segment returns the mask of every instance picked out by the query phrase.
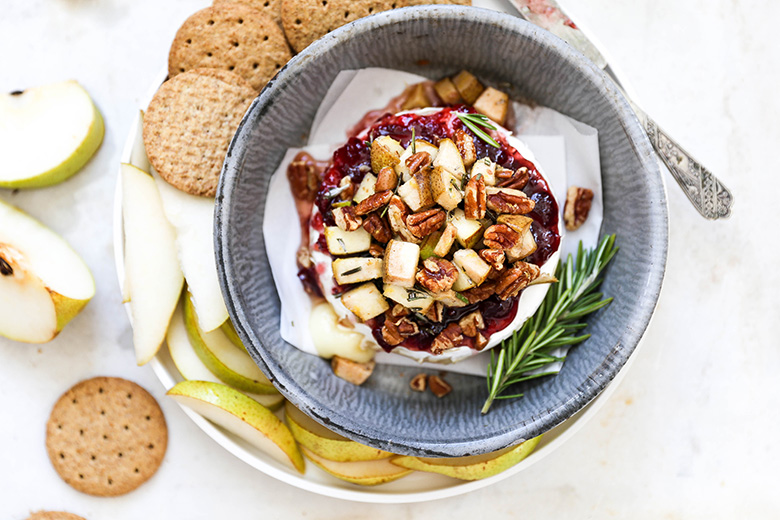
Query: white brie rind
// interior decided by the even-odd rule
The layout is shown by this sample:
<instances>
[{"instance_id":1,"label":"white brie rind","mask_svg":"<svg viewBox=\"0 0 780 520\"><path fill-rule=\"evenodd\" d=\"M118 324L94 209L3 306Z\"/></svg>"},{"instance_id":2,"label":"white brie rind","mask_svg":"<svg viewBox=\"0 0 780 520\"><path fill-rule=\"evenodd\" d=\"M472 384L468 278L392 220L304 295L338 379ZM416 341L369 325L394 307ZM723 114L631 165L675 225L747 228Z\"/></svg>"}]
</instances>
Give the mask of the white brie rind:
<instances>
[{"instance_id":1,"label":"white brie rind","mask_svg":"<svg viewBox=\"0 0 780 520\"><path fill-rule=\"evenodd\" d=\"M354 324L354 331L363 334L364 339L361 347L382 350L374 338L370 327L363 323L332 294L334 283L332 272L332 260L330 256L314 250L313 246L318 240L320 232L312 228L310 232L310 245L312 252L312 261L316 265L323 294L339 318L348 320ZM517 306L517 312L515 318L507 327L492 334L485 350L495 347L521 327L524 322L534 314L541 304L551 284L541 284L528 287L521 292ZM456 363L481 352L465 346L450 349L439 355L434 355L425 351L412 350L399 345L392 350L392 354L399 354L422 363L427 362L446 364ZM526 159L534 164L538 172L545 180L551 193L555 191L529 148L509 131L497 125L500 134L506 139L508 144L514 148ZM553 275L560 256L560 243L559 248L540 268L541 273ZM426 108L401 113L413 113L419 115L431 115L441 110L441 108ZM564 237L564 228L559 224L559 233L562 241ZM327 334L328 331L318 330L311 334ZM315 205L312 217L319 211ZM365 138L366 130L361 135Z\"/></svg>"}]
</instances>

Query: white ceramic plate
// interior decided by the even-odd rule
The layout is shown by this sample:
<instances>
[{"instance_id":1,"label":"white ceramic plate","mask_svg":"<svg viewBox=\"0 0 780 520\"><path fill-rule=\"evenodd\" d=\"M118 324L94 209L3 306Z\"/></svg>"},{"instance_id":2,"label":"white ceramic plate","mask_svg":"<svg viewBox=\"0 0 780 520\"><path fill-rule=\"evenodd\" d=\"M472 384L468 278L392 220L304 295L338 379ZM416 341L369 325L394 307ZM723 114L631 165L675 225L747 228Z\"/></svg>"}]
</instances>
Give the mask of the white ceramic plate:
<instances>
[{"instance_id":1,"label":"white ceramic plate","mask_svg":"<svg viewBox=\"0 0 780 520\"><path fill-rule=\"evenodd\" d=\"M416 472L394 482L373 487L358 486L336 479L309 462L304 475L279 463L259 450L183 406L183 410L191 420L218 444L241 460L269 476L304 490L335 498L360 502L377 503L409 503L427 501L456 496L485 487L515 475L546 457L567 441L593 417L615 391L619 383L624 377L636 355L632 355L628 362L608 387L592 402L568 420L544 435L536 450L519 464L500 474L483 480L467 482L435 474ZM141 133L142 126L141 114L167 75L164 70L143 100L137 116L127 137L120 161L131 164L145 171L149 170ZM123 231L121 177L119 177L115 194L114 221L114 248L116 268L120 286L124 284L124 235ZM167 390L183 379L170 358L168 351L164 346L150 364L156 375ZM487 0L475 0L473 4L508 12L506 3ZM128 315L131 310L127 304Z\"/></svg>"}]
</instances>

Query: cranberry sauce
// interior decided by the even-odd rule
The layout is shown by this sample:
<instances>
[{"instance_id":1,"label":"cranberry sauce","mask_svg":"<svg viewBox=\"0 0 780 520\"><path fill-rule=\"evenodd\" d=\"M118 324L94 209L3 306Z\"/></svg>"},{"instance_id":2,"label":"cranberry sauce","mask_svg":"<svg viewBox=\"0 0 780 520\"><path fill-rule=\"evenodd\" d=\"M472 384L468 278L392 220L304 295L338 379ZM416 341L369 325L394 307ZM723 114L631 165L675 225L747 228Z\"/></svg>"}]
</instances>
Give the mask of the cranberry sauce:
<instances>
[{"instance_id":1,"label":"cranberry sauce","mask_svg":"<svg viewBox=\"0 0 780 520\"><path fill-rule=\"evenodd\" d=\"M537 251L526 260L541 266L558 248L560 238L558 232L558 206L547 184L539 173L535 165L526 159L501 136L494 132L493 136L501 146L496 148L483 141L464 126L455 113L475 113L471 107L461 105L444 109L431 115L405 114L397 115L387 114L357 137L352 137L334 153L331 165L325 172L315 200L325 225L335 225L332 214L332 205L340 201L342 179L349 177L352 183L347 189L356 190L366 173L371 172L370 149L372 140L380 136L390 136L400 142L403 147L408 147L413 137L438 145L441 139L452 137L457 130L463 129L471 134L474 139L478 158L488 157L494 162L507 169L516 170L522 167L528 168L529 180L523 190L537 205L529 215L534 220L532 231L538 247ZM488 328L481 333L488 339L494 333L507 327L516 316L519 296L504 302L493 296L485 301L460 308L447 308L441 322L437 323L428 320L418 314L412 315L422 332L405 340L401 345L412 350L429 350L434 338L449 324L458 321L465 315L477 309L481 311ZM387 352L393 349L382 338L381 329L384 322L384 314L366 323L371 327L376 340ZM317 247L327 253L323 235ZM474 347L472 338L465 338L463 345ZM336 286L339 292L351 288L344 286Z\"/></svg>"}]
</instances>

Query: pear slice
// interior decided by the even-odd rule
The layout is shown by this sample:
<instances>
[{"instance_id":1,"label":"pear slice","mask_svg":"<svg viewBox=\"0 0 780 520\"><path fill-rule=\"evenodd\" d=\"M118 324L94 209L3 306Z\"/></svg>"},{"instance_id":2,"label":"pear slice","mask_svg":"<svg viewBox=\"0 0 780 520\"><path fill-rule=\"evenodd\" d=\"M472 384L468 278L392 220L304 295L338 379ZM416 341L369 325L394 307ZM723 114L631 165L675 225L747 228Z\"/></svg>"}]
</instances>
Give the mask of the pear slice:
<instances>
[{"instance_id":1,"label":"pear slice","mask_svg":"<svg viewBox=\"0 0 780 520\"><path fill-rule=\"evenodd\" d=\"M179 190L160 178L154 170L150 168L157 183L166 216L175 229L180 264L195 306L201 326L206 332L211 332L221 326L229 317L220 288L217 272L213 237L214 199L191 195Z\"/></svg>"},{"instance_id":2,"label":"pear slice","mask_svg":"<svg viewBox=\"0 0 780 520\"><path fill-rule=\"evenodd\" d=\"M436 473L464 480L477 480L491 477L508 469L521 461L533 451L541 439L541 436L524 442L516 446L512 446L496 452L472 456L449 458L428 458L408 456L400 456L390 461L397 466L409 469Z\"/></svg>"},{"instance_id":3,"label":"pear slice","mask_svg":"<svg viewBox=\"0 0 780 520\"><path fill-rule=\"evenodd\" d=\"M189 339L184 320L182 305L179 305L174 313L169 326L166 340L171 357L175 366L184 379L196 381L207 381L217 383L223 383L202 362L195 352ZM263 394L245 393L250 397L264 406L272 410L278 410L284 402L284 397L278 392L274 394Z\"/></svg>"},{"instance_id":4,"label":"pear slice","mask_svg":"<svg viewBox=\"0 0 780 520\"><path fill-rule=\"evenodd\" d=\"M303 474L305 467L305 462L289 429L272 411L238 391L225 385L206 381L182 381L166 392L182 405L186 406L221 427L243 439L282 463L290 466Z\"/></svg>"},{"instance_id":5,"label":"pear slice","mask_svg":"<svg viewBox=\"0 0 780 520\"><path fill-rule=\"evenodd\" d=\"M249 355L231 342L220 328L207 333L200 326L190 295L186 295L184 301L184 319L189 338L194 350L199 358L208 369L223 382L242 391L260 394L275 394L279 392L257 366Z\"/></svg>"},{"instance_id":6,"label":"pear slice","mask_svg":"<svg viewBox=\"0 0 780 520\"><path fill-rule=\"evenodd\" d=\"M241 340L230 318L229 318L220 326L223 332L234 345L240 348L245 351L247 351L246 347Z\"/></svg>"},{"instance_id":7,"label":"pear slice","mask_svg":"<svg viewBox=\"0 0 780 520\"><path fill-rule=\"evenodd\" d=\"M62 182L80 170L94 154L101 144L104 134L104 124L100 113L87 92L75 81L68 81L0 95L0 188L38 188Z\"/></svg>"},{"instance_id":8,"label":"pear slice","mask_svg":"<svg viewBox=\"0 0 780 520\"><path fill-rule=\"evenodd\" d=\"M123 164L121 168L123 220L125 237L125 269L124 300L129 298L133 323L133 336L137 365L143 365L153 358L159 349L165 337L169 322L179 300L184 280L179 264L175 242L175 232L164 214L161 201L155 181L149 174L131 165Z\"/></svg>"},{"instance_id":9,"label":"pear slice","mask_svg":"<svg viewBox=\"0 0 780 520\"><path fill-rule=\"evenodd\" d=\"M326 459L338 462L350 462L385 459L393 456L392 453L374 448L358 443L329 430L302 412L288 401L285 405L285 417L293 435L298 442L316 455Z\"/></svg>"},{"instance_id":10,"label":"pear slice","mask_svg":"<svg viewBox=\"0 0 780 520\"><path fill-rule=\"evenodd\" d=\"M95 283L90 271L75 251L58 235L30 216L12 206L0 201L0 335L19 341L31 343L44 343L54 338L72 318L78 314L95 294Z\"/></svg>"},{"instance_id":11,"label":"pear slice","mask_svg":"<svg viewBox=\"0 0 780 520\"><path fill-rule=\"evenodd\" d=\"M385 459L351 462L339 462L330 460L320 456L301 445L301 451L316 465L326 472L342 480L352 483L365 486L372 486L391 482L410 474L412 470L402 468L391 463L391 459Z\"/></svg>"}]
</instances>

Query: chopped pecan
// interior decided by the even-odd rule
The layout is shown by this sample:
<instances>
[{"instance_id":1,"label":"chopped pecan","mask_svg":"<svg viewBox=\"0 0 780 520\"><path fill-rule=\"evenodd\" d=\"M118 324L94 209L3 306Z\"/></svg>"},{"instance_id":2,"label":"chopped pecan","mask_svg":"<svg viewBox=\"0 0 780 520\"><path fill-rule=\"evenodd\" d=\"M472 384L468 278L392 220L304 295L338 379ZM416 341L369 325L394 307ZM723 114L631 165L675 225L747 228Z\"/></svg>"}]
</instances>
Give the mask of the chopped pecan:
<instances>
[{"instance_id":1,"label":"chopped pecan","mask_svg":"<svg viewBox=\"0 0 780 520\"><path fill-rule=\"evenodd\" d=\"M292 163L288 166L287 174L291 187L291 191L294 197L298 200L312 201L315 199L319 183L317 163L307 154L299 154Z\"/></svg>"},{"instance_id":2,"label":"chopped pecan","mask_svg":"<svg viewBox=\"0 0 780 520\"><path fill-rule=\"evenodd\" d=\"M396 324L398 331L402 336L407 337L415 335L420 332L417 323L405 317L399 320Z\"/></svg>"},{"instance_id":3,"label":"chopped pecan","mask_svg":"<svg viewBox=\"0 0 780 520\"><path fill-rule=\"evenodd\" d=\"M354 196L356 189L355 185L349 176L344 176L339 183L339 187L345 189L339 194L340 200L345 201L352 200Z\"/></svg>"},{"instance_id":4,"label":"chopped pecan","mask_svg":"<svg viewBox=\"0 0 780 520\"><path fill-rule=\"evenodd\" d=\"M363 200L356 206L355 211L356 215L365 215L377 210L387 205L390 200L393 196L393 192L389 190L379 192L375 193Z\"/></svg>"},{"instance_id":5,"label":"chopped pecan","mask_svg":"<svg viewBox=\"0 0 780 520\"><path fill-rule=\"evenodd\" d=\"M477 287L468 290L461 293L467 299L469 304L477 303L485 300L494 294L495 294L495 282L485 282Z\"/></svg>"},{"instance_id":6,"label":"chopped pecan","mask_svg":"<svg viewBox=\"0 0 780 520\"><path fill-rule=\"evenodd\" d=\"M373 213L364 219L362 224L364 229L371 234L374 239L381 243L386 243L392 238L393 234L385 220L376 213Z\"/></svg>"},{"instance_id":7,"label":"chopped pecan","mask_svg":"<svg viewBox=\"0 0 780 520\"><path fill-rule=\"evenodd\" d=\"M487 204L488 208L500 214L513 214L515 215L526 214L533 210L535 206L535 202L531 199L522 191L508 188L499 188L489 187L487 190Z\"/></svg>"},{"instance_id":8,"label":"chopped pecan","mask_svg":"<svg viewBox=\"0 0 780 520\"><path fill-rule=\"evenodd\" d=\"M372 257L377 258L383 257L385 249L381 246L377 244L372 243L369 248L369 253Z\"/></svg>"},{"instance_id":9,"label":"chopped pecan","mask_svg":"<svg viewBox=\"0 0 780 520\"><path fill-rule=\"evenodd\" d=\"M417 243L421 242L408 228L405 221L410 212L409 208L399 196L393 196L389 203L387 217L393 232L399 235L406 241Z\"/></svg>"},{"instance_id":10,"label":"chopped pecan","mask_svg":"<svg viewBox=\"0 0 780 520\"><path fill-rule=\"evenodd\" d=\"M335 207L332 211L335 222L338 227L344 231L355 231L361 226L363 219L355 214L355 206L347 206L345 207Z\"/></svg>"},{"instance_id":11,"label":"chopped pecan","mask_svg":"<svg viewBox=\"0 0 780 520\"><path fill-rule=\"evenodd\" d=\"M511 227L505 224L495 224L486 229L483 236L483 241L486 247L497 250L509 250L516 246L522 239L521 235Z\"/></svg>"},{"instance_id":12,"label":"chopped pecan","mask_svg":"<svg viewBox=\"0 0 780 520\"><path fill-rule=\"evenodd\" d=\"M439 229L446 219L446 213L441 209L431 209L412 214L407 216L405 220L406 226L413 235L421 239L426 237L435 231Z\"/></svg>"},{"instance_id":13,"label":"chopped pecan","mask_svg":"<svg viewBox=\"0 0 780 520\"><path fill-rule=\"evenodd\" d=\"M393 321L386 319L382 327L381 332L383 338L386 343L391 346L396 346L400 344L404 339L397 326Z\"/></svg>"},{"instance_id":14,"label":"chopped pecan","mask_svg":"<svg viewBox=\"0 0 780 520\"><path fill-rule=\"evenodd\" d=\"M484 318L479 310L476 310L459 319L459 325L463 332L463 334L469 337L476 337L479 331L480 330L485 328Z\"/></svg>"},{"instance_id":15,"label":"chopped pecan","mask_svg":"<svg viewBox=\"0 0 780 520\"><path fill-rule=\"evenodd\" d=\"M438 293L449 290L458 278L458 272L456 267L449 261L441 258L430 257L423 261L423 269L419 270L416 275L416 280L425 288L434 293Z\"/></svg>"},{"instance_id":16,"label":"chopped pecan","mask_svg":"<svg viewBox=\"0 0 780 520\"><path fill-rule=\"evenodd\" d=\"M428 384L431 391L436 397L441 398L449 394L452 390L452 386L439 376L433 375L428 377Z\"/></svg>"},{"instance_id":17,"label":"chopped pecan","mask_svg":"<svg viewBox=\"0 0 780 520\"><path fill-rule=\"evenodd\" d=\"M394 190L398 184L398 176L393 167L386 166L380 171L375 185L375 191L379 192L387 190Z\"/></svg>"},{"instance_id":18,"label":"chopped pecan","mask_svg":"<svg viewBox=\"0 0 780 520\"><path fill-rule=\"evenodd\" d=\"M450 349L460 346L463 339L461 327L455 323L451 323L441 332L436 336L431 345L430 351L434 355L438 355Z\"/></svg>"},{"instance_id":19,"label":"chopped pecan","mask_svg":"<svg viewBox=\"0 0 780 520\"><path fill-rule=\"evenodd\" d=\"M487 207L486 186L484 178L480 175L470 178L467 184L464 197L465 203L464 209L466 218L477 220L485 217Z\"/></svg>"},{"instance_id":20,"label":"chopped pecan","mask_svg":"<svg viewBox=\"0 0 780 520\"><path fill-rule=\"evenodd\" d=\"M442 321L443 315L444 305L442 302L436 301L429 308L424 315L429 320L437 323Z\"/></svg>"},{"instance_id":21,"label":"chopped pecan","mask_svg":"<svg viewBox=\"0 0 780 520\"><path fill-rule=\"evenodd\" d=\"M297 265L302 268L308 268L312 265L311 252L308 246L301 246L298 250L296 255Z\"/></svg>"},{"instance_id":22,"label":"chopped pecan","mask_svg":"<svg viewBox=\"0 0 780 520\"><path fill-rule=\"evenodd\" d=\"M524 262L517 262L509 269L504 274L497 282L495 290L501 300L505 300L515 296L535 279L539 276L540 271L538 266Z\"/></svg>"},{"instance_id":23,"label":"chopped pecan","mask_svg":"<svg viewBox=\"0 0 780 520\"><path fill-rule=\"evenodd\" d=\"M482 351L488 344L488 339L480 332L478 332L476 337L475 340L475 347L477 351Z\"/></svg>"},{"instance_id":24,"label":"chopped pecan","mask_svg":"<svg viewBox=\"0 0 780 520\"><path fill-rule=\"evenodd\" d=\"M427 385L427 378L428 376L424 373L420 373L415 375L410 382L410 386L412 390L419 392L425 392Z\"/></svg>"},{"instance_id":25,"label":"chopped pecan","mask_svg":"<svg viewBox=\"0 0 780 520\"><path fill-rule=\"evenodd\" d=\"M514 171L503 168L498 168L496 174L498 186L520 190L524 188L528 181L530 176L527 167L522 167Z\"/></svg>"},{"instance_id":26,"label":"chopped pecan","mask_svg":"<svg viewBox=\"0 0 780 520\"><path fill-rule=\"evenodd\" d=\"M472 136L463 129L459 129L455 133L453 137L455 143L462 157L465 167L468 168L473 165L477 158L476 153L476 147Z\"/></svg>"},{"instance_id":27,"label":"chopped pecan","mask_svg":"<svg viewBox=\"0 0 780 520\"><path fill-rule=\"evenodd\" d=\"M396 304L385 313L388 318L395 322L408 315L410 312L407 308L400 304Z\"/></svg>"},{"instance_id":28,"label":"chopped pecan","mask_svg":"<svg viewBox=\"0 0 780 520\"><path fill-rule=\"evenodd\" d=\"M571 185L568 189L564 212L564 220L566 229L572 231L578 229L586 220L590 211L594 194L592 190Z\"/></svg>"},{"instance_id":29,"label":"chopped pecan","mask_svg":"<svg viewBox=\"0 0 780 520\"><path fill-rule=\"evenodd\" d=\"M406 159L405 163L409 170L412 175L422 170L431 164L432 160L430 154L424 151L420 151L413 154L408 158Z\"/></svg>"},{"instance_id":30,"label":"chopped pecan","mask_svg":"<svg viewBox=\"0 0 780 520\"><path fill-rule=\"evenodd\" d=\"M331 361L332 369L335 375L355 385L360 385L365 382L372 373L375 366L375 361L370 361L366 363L360 363L344 358L338 356L334 356Z\"/></svg>"},{"instance_id":31,"label":"chopped pecan","mask_svg":"<svg viewBox=\"0 0 780 520\"><path fill-rule=\"evenodd\" d=\"M478 251L479 256L489 264L490 264L494 271L500 271L504 268L505 256L506 256L503 250L499 249L491 249L483 249Z\"/></svg>"}]
</instances>

